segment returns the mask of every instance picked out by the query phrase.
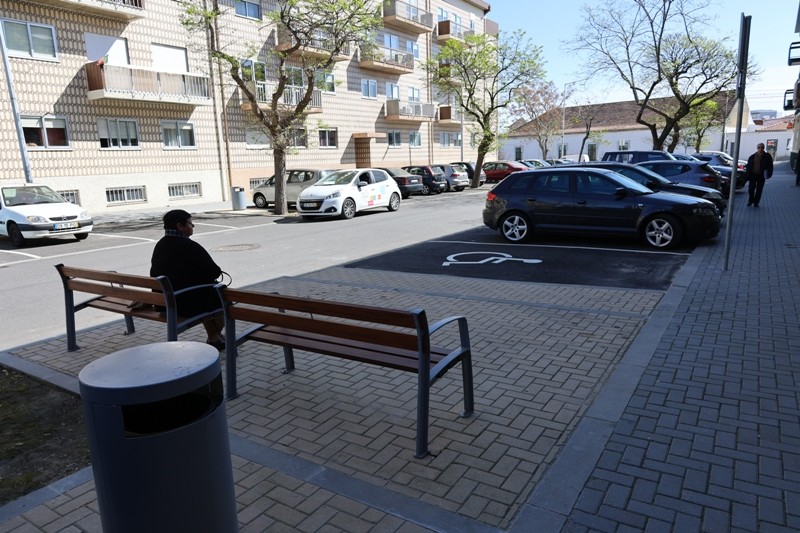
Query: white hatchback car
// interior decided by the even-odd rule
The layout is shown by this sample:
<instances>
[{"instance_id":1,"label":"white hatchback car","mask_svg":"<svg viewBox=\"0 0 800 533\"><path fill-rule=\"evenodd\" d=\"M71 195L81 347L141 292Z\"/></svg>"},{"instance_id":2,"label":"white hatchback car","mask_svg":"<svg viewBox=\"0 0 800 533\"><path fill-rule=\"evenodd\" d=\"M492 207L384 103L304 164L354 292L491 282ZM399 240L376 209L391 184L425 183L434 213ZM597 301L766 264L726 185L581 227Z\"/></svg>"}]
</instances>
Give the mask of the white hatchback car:
<instances>
[{"instance_id":1,"label":"white hatchback car","mask_svg":"<svg viewBox=\"0 0 800 533\"><path fill-rule=\"evenodd\" d=\"M297 212L304 218L340 216L345 219L352 219L358 211L384 207L393 212L400 208L401 193L397 184L385 171L378 169L353 169L335 172L321 179L300 193L297 204Z\"/></svg>"},{"instance_id":2,"label":"white hatchback car","mask_svg":"<svg viewBox=\"0 0 800 533\"><path fill-rule=\"evenodd\" d=\"M17 247L25 245L25 240L62 235L73 235L79 240L85 239L92 230L93 222L88 212L79 206L69 202L49 187L41 185L21 185L0 187L0 234L8 237L12 244Z\"/></svg>"}]
</instances>

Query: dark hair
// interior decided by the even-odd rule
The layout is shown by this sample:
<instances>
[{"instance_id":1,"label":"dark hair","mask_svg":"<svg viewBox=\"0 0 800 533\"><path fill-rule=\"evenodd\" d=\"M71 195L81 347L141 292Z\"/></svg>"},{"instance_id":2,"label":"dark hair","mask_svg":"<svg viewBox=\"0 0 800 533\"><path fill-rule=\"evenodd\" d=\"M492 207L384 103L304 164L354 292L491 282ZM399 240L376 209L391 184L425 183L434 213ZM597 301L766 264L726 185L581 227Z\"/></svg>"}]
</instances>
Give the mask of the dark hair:
<instances>
[{"instance_id":1,"label":"dark hair","mask_svg":"<svg viewBox=\"0 0 800 533\"><path fill-rule=\"evenodd\" d=\"M184 223L193 216L186 211L179 209L169 211L163 215L163 219L164 229L176 230L179 223Z\"/></svg>"}]
</instances>

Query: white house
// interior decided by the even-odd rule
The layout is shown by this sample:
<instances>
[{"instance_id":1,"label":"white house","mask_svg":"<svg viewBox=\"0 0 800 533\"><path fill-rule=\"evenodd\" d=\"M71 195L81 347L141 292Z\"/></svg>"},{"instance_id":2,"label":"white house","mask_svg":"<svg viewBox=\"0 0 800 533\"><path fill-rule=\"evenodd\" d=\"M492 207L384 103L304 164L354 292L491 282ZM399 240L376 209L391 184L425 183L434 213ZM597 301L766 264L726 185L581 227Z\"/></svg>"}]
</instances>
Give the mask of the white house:
<instances>
[{"instance_id":1,"label":"white house","mask_svg":"<svg viewBox=\"0 0 800 533\"><path fill-rule=\"evenodd\" d=\"M585 127L578 114L580 108L589 109L582 116L594 116L591 130L595 135L600 134L600 138L587 141L582 153L587 154L590 160L600 160L606 151L627 150L652 150L652 140L649 130L635 120L639 107L634 101L628 101L569 107L552 111L563 115L559 117L564 125L562 146L562 131L550 141L549 154L542 154L539 144L532 134L533 123L516 123L501 142L498 158L507 160L556 158L559 154L578 154L585 134ZM792 140L792 117L767 120L762 124L756 124L752 118L745 98L741 139L740 159L752 153L759 142L763 142L777 160L789 160ZM726 110L725 128L717 127L707 132L703 145L703 149L724 151L733 155L734 149L738 109L733 91L721 93L716 100L720 109ZM685 147L679 144L675 149L676 153L695 153L694 147Z\"/></svg>"}]
</instances>

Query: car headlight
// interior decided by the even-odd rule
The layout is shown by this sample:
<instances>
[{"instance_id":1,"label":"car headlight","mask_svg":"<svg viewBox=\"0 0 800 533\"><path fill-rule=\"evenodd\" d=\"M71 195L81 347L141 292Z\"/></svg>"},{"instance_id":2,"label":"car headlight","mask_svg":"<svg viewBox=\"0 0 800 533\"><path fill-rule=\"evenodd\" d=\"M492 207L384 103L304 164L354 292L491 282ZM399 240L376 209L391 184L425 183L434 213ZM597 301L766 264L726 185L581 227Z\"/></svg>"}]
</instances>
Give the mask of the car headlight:
<instances>
[{"instance_id":1,"label":"car headlight","mask_svg":"<svg viewBox=\"0 0 800 533\"><path fill-rule=\"evenodd\" d=\"M78 218L83 220L91 218L88 212L86 211L84 211L80 213Z\"/></svg>"},{"instance_id":2,"label":"car headlight","mask_svg":"<svg viewBox=\"0 0 800 533\"><path fill-rule=\"evenodd\" d=\"M26 217L27 221L31 223L49 223L49 220L45 217L37 215L31 215Z\"/></svg>"},{"instance_id":3,"label":"car headlight","mask_svg":"<svg viewBox=\"0 0 800 533\"><path fill-rule=\"evenodd\" d=\"M717 215L717 208L713 205L708 206L697 206L693 208L693 214L698 216L702 216Z\"/></svg>"},{"instance_id":4,"label":"car headlight","mask_svg":"<svg viewBox=\"0 0 800 533\"><path fill-rule=\"evenodd\" d=\"M715 192L710 192L704 195L703 198L706 199L712 199L719 200L723 198L722 194L719 192L713 191Z\"/></svg>"},{"instance_id":5,"label":"car headlight","mask_svg":"<svg viewBox=\"0 0 800 533\"><path fill-rule=\"evenodd\" d=\"M341 196L341 191L337 191L325 197L325 199L332 199L337 198Z\"/></svg>"}]
</instances>

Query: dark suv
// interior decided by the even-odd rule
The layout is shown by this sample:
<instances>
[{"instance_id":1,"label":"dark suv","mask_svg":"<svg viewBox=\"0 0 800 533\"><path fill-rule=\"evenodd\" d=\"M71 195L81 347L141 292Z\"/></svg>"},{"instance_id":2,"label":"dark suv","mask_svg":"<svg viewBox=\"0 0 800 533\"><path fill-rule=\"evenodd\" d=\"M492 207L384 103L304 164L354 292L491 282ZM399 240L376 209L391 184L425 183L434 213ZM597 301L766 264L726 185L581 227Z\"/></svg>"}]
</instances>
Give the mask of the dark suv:
<instances>
[{"instance_id":1,"label":"dark suv","mask_svg":"<svg viewBox=\"0 0 800 533\"><path fill-rule=\"evenodd\" d=\"M434 168L429 165L413 165L401 167L411 174L421 176L423 184L421 194L428 195L433 193L438 194L443 192L447 187L447 181L443 172L437 168Z\"/></svg>"},{"instance_id":2,"label":"dark suv","mask_svg":"<svg viewBox=\"0 0 800 533\"><path fill-rule=\"evenodd\" d=\"M675 160L675 158L670 152L654 150L647 151L627 150L629 151L610 151L603 154L602 161L613 161L633 164L647 161L664 160Z\"/></svg>"}]
</instances>

